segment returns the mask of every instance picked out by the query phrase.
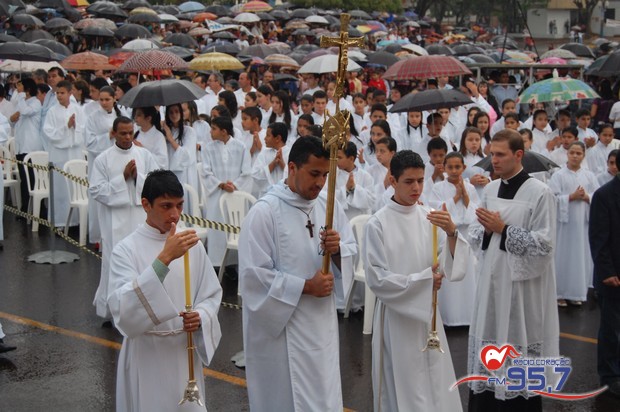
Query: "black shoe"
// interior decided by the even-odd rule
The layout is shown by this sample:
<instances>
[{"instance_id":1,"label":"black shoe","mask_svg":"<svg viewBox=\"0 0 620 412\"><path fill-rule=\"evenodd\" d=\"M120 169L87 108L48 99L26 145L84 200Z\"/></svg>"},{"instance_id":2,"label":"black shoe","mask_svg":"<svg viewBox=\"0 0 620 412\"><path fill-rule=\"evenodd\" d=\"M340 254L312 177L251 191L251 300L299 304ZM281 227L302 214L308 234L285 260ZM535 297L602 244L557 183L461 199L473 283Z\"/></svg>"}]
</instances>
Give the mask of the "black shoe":
<instances>
[{"instance_id":1,"label":"black shoe","mask_svg":"<svg viewBox=\"0 0 620 412\"><path fill-rule=\"evenodd\" d=\"M16 350L16 347L14 346L10 346L4 343L2 339L0 339L0 353L3 353L11 351Z\"/></svg>"},{"instance_id":2,"label":"black shoe","mask_svg":"<svg viewBox=\"0 0 620 412\"><path fill-rule=\"evenodd\" d=\"M107 320L102 323L102 328L110 329L114 326L113 325L112 321L108 320Z\"/></svg>"}]
</instances>

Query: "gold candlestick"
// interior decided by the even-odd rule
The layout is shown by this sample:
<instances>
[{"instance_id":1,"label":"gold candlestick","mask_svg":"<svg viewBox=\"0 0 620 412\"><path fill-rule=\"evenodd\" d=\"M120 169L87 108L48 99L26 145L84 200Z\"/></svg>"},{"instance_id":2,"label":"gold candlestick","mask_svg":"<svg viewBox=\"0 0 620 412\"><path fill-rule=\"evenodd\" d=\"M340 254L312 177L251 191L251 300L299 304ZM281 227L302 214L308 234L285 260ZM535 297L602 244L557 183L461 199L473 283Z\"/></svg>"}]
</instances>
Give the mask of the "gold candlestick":
<instances>
[{"instance_id":1,"label":"gold candlestick","mask_svg":"<svg viewBox=\"0 0 620 412\"><path fill-rule=\"evenodd\" d=\"M422 350L423 352L429 350L437 350L444 354L436 329L437 309L438 295L438 291L433 288L433 293L432 302L433 312L431 326L431 331L429 331L429 337L428 335L426 346ZM432 229L433 239L433 266L438 263L438 237L437 226L433 225ZM432 274L435 274L434 270Z\"/></svg>"}]
</instances>

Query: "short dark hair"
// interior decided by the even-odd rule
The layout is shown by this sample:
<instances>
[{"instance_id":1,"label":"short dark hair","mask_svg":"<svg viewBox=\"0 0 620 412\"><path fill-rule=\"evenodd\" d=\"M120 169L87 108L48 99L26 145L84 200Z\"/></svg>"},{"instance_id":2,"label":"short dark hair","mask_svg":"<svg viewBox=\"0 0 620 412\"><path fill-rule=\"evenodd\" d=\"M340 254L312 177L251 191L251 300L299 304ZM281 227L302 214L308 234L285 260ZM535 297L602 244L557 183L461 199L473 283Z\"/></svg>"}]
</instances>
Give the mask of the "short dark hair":
<instances>
[{"instance_id":1,"label":"short dark hair","mask_svg":"<svg viewBox=\"0 0 620 412\"><path fill-rule=\"evenodd\" d=\"M259 92L264 95L269 95L270 97L273 93L273 89L272 88L268 86L263 84L257 88L257 92Z\"/></svg>"},{"instance_id":2,"label":"short dark hair","mask_svg":"<svg viewBox=\"0 0 620 412\"><path fill-rule=\"evenodd\" d=\"M65 78L65 73L63 69L59 67L53 67L49 69L47 73L51 73L55 71L59 77Z\"/></svg>"},{"instance_id":3,"label":"short dark hair","mask_svg":"<svg viewBox=\"0 0 620 412\"><path fill-rule=\"evenodd\" d=\"M321 139L315 136L307 136L296 140L291 149L289 155L289 162L292 162L299 168L308 162L311 155L320 158L329 159L331 153L326 149L324 147Z\"/></svg>"},{"instance_id":4,"label":"short dark hair","mask_svg":"<svg viewBox=\"0 0 620 412\"><path fill-rule=\"evenodd\" d=\"M315 124L313 124L308 127L308 130L311 136L320 137L322 136L322 132L323 130L322 126Z\"/></svg>"},{"instance_id":5,"label":"short dark hair","mask_svg":"<svg viewBox=\"0 0 620 412\"><path fill-rule=\"evenodd\" d=\"M511 112L509 113L508 113L504 116L504 120L508 119L512 119L518 122L519 122L519 117L517 113Z\"/></svg>"},{"instance_id":6,"label":"short dark hair","mask_svg":"<svg viewBox=\"0 0 620 412\"><path fill-rule=\"evenodd\" d=\"M242 114L247 116L252 120L253 120L257 119L260 124L262 121L262 114L261 110L257 107L247 107L242 110Z\"/></svg>"},{"instance_id":7,"label":"short dark hair","mask_svg":"<svg viewBox=\"0 0 620 412\"><path fill-rule=\"evenodd\" d=\"M539 116L543 114L546 116L548 116L547 112L546 111L542 109L539 109L534 112L532 117L534 120Z\"/></svg>"},{"instance_id":8,"label":"short dark hair","mask_svg":"<svg viewBox=\"0 0 620 412\"><path fill-rule=\"evenodd\" d=\"M24 91L28 93L31 97L36 95L37 91L37 87L35 82L34 79L30 78L22 78L21 82L24 88Z\"/></svg>"},{"instance_id":9,"label":"short dark hair","mask_svg":"<svg viewBox=\"0 0 620 412\"><path fill-rule=\"evenodd\" d=\"M586 149L586 147L584 143L578 140L577 140L573 142L569 145L569 150L570 148L570 147L575 146L575 145L580 147L584 151L584 155L585 155Z\"/></svg>"},{"instance_id":10,"label":"short dark hair","mask_svg":"<svg viewBox=\"0 0 620 412\"><path fill-rule=\"evenodd\" d=\"M268 129L271 129L273 137L274 136L275 137L279 136L284 144L285 143L286 143L288 136L288 128L285 123L281 122L275 122L268 125Z\"/></svg>"},{"instance_id":11,"label":"short dark hair","mask_svg":"<svg viewBox=\"0 0 620 412\"><path fill-rule=\"evenodd\" d=\"M579 109L576 113L576 118L578 119L584 116L591 116L591 114L590 110L583 108L581 109Z\"/></svg>"},{"instance_id":12,"label":"short dark hair","mask_svg":"<svg viewBox=\"0 0 620 412\"><path fill-rule=\"evenodd\" d=\"M299 116L298 121L300 120L304 120L311 124L309 125L313 125L315 124L313 116L310 114L303 114Z\"/></svg>"},{"instance_id":13,"label":"short dark hair","mask_svg":"<svg viewBox=\"0 0 620 412\"><path fill-rule=\"evenodd\" d=\"M462 154L458 152L450 152L452 153L448 153L444 159L444 166L448 160L452 158L456 158L460 159L463 164L465 164L464 162L464 158Z\"/></svg>"},{"instance_id":14,"label":"short dark hair","mask_svg":"<svg viewBox=\"0 0 620 412\"><path fill-rule=\"evenodd\" d=\"M133 125L133 121L129 118L125 116L120 116L116 118L115 117L113 124L112 130L115 132L118 130L118 125L121 124L129 124Z\"/></svg>"},{"instance_id":15,"label":"short dark hair","mask_svg":"<svg viewBox=\"0 0 620 412\"><path fill-rule=\"evenodd\" d=\"M300 101L305 101L311 103L313 102L313 96L308 94L304 94L301 98Z\"/></svg>"},{"instance_id":16,"label":"short dark hair","mask_svg":"<svg viewBox=\"0 0 620 412\"><path fill-rule=\"evenodd\" d=\"M561 135L565 133L563 132L567 132L571 134L576 138L578 138L578 134L579 135L577 127L573 126L568 126L560 131L561 133Z\"/></svg>"},{"instance_id":17,"label":"short dark hair","mask_svg":"<svg viewBox=\"0 0 620 412\"><path fill-rule=\"evenodd\" d=\"M562 109L557 112L556 117L558 120L561 116L565 116L571 118L572 118L571 113L569 110L565 109Z\"/></svg>"},{"instance_id":18,"label":"short dark hair","mask_svg":"<svg viewBox=\"0 0 620 412\"><path fill-rule=\"evenodd\" d=\"M514 154L517 150L525 151L523 140L521 136L517 131L510 129L503 129L495 134L492 138L490 142L508 142L509 148Z\"/></svg>"},{"instance_id":19,"label":"short dark hair","mask_svg":"<svg viewBox=\"0 0 620 412\"><path fill-rule=\"evenodd\" d=\"M376 111L380 111L383 112L387 117L387 108L384 104L380 103L376 103L371 106L369 113L370 114L371 114Z\"/></svg>"},{"instance_id":20,"label":"short dark hair","mask_svg":"<svg viewBox=\"0 0 620 412\"><path fill-rule=\"evenodd\" d=\"M620 150L619 149L615 149L609 152L607 160L609 161L612 157L617 159L620 152Z\"/></svg>"},{"instance_id":21,"label":"short dark hair","mask_svg":"<svg viewBox=\"0 0 620 412\"><path fill-rule=\"evenodd\" d=\"M350 158L350 157L357 158L357 151L358 153L357 147L353 142L349 141L343 150L345 157Z\"/></svg>"},{"instance_id":22,"label":"short dark hair","mask_svg":"<svg viewBox=\"0 0 620 412\"><path fill-rule=\"evenodd\" d=\"M106 79L98 77L94 79L93 79L90 84L92 86L98 90L106 86L109 86L109 84Z\"/></svg>"},{"instance_id":23,"label":"short dark hair","mask_svg":"<svg viewBox=\"0 0 620 412\"><path fill-rule=\"evenodd\" d=\"M375 146L379 144L384 144L387 146L388 150L392 152L396 152L397 150L397 144L396 140L389 136L388 136L381 139L375 143Z\"/></svg>"},{"instance_id":24,"label":"short dark hair","mask_svg":"<svg viewBox=\"0 0 620 412\"><path fill-rule=\"evenodd\" d=\"M315 99L327 99L327 95L325 91L321 90L318 90L314 92L312 96L313 100L313 102L317 100Z\"/></svg>"},{"instance_id":25,"label":"short dark hair","mask_svg":"<svg viewBox=\"0 0 620 412\"><path fill-rule=\"evenodd\" d=\"M437 119L442 121L443 123L443 118L440 113L435 112L433 113L431 113L428 115L426 120L428 125L429 124L434 123L434 120Z\"/></svg>"},{"instance_id":26,"label":"short dark hair","mask_svg":"<svg viewBox=\"0 0 620 412\"><path fill-rule=\"evenodd\" d=\"M533 142L533 134L531 130L526 128L523 128L518 131L521 136L527 136L527 139L531 142Z\"/></svg>"},{"instance_id":27,"label":"short dark hair","mask_svg":"<svg viewBox=\"0 0 620 412\"><path fill-rule=\"evenodd\" d=\"M179 181L177 177L172 171L168 170L159 169L149 172L144 182L141 197L146 199L152 205L157 198L161 197L182 198L184 194L183 186Z\"/></svg>"},{"instance_id":28,"label":"short dark hair","mask_svg":"<svg viewBox=\"0 0 620 412\"><path fill-rule=\"evenodd\" d=\"M42 84L37 84L37 92L47 93L51 90L50 86L44 83L40 83Z\"/></svg>"},{"instance_id":29,"label":"short dark hair","mask_svg":"<svg viewBox=\"0 0 620 412\"><path fill-rule=\"evenodd\" d=\"M397 182L407 168L425 169L424 162L420 155L410 150L403 150L396 153L392 158L390 164L390 170L391 174Z\"/></svg>"},{"instance_id":30,"label":"short dark hair","mask_svg":"<svg viewBox=\"0 0 620 412\"><path fill-rule=\"evenodd\" d=\"M515 100L511 99L506 99L502 101L502 109L504 109L505 105L509 103L512 103L516 104Z\"/></svg>"},{"instance_id":31,"label":"short dark hair","mask_svg":"<svg viewBox=\"0 0 620 412\"><path fill-rule=\"evenodd\" d=\"M232 120L230 117L220 116L211 120L211 126L215 126L219 128L220 129L225 130L230 136L234 137L234 128Z\"/></svg>"},{"instance_id":32,"label":"short dark hair","mask_svg":"<svg viewBox=\"0 0 620 412\"><path fill-rule=\"evenodd\" d=\"M427 146L427 152L430 156L431 151L434 150L442 150L447 153L448 151L448 146L444 139L440 137L435 137L437 138L431 138L428 143Z\"/></svg>"},{"instance_id":33,"label":"short dark hair","mask_svg":"<svg viewBox=\"0 0 620 412\"><path fill-rule=\"evenodd\" d=\"M71 82L67 80L63 80L57 83L57 89L60 88L64 88L69 91L71 91L73 87Z\"/></svg>"}]
</instances>

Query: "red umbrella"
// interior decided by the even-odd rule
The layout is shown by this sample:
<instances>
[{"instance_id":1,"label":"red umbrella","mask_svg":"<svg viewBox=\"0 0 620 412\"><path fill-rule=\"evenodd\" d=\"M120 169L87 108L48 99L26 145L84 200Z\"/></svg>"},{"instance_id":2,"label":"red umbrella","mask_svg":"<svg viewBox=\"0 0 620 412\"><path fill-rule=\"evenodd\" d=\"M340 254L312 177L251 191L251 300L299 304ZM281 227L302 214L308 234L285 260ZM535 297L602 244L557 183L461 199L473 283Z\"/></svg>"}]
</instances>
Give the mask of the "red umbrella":
<instances>
[{"instance_id":1,"label":"red umbrella","mask_svg":"<svg viewBox=\"0 0 620 412\"><path fill-rule=\"evenodd\" d=\"M119 71L132 72L144 72L152 70L171 70L188 69L188 64L184 60L172 53L160 50L148 50L148 51L137 53L129 58L119 67Z\"/></svg>"},{"instance_id":2,"label":"red umbrella","mask_svg":"<svg viewBox=\"0 0 620 412\"><path fill-rule=\"evenodd\" d=\"M388 69L382 77L388 80L411 80L415 79L422 80L442 76L454 76L470 74L472 73L465 65L455 58L448 56L428 55L430 56L421 56L397 62Z\"/></svg>"},{"instance_id":3,"label":"red umbrella","mask_svg":"<svg viewBox=\"0 0 620 412\"><path fill-rule=\"evenodd\" d=\"M68 70L116 70L115 66L109 64L107 56L87 51L85 52L74 54L68 57L61 62L61 66Z\"/></svg>"}]
</instances>

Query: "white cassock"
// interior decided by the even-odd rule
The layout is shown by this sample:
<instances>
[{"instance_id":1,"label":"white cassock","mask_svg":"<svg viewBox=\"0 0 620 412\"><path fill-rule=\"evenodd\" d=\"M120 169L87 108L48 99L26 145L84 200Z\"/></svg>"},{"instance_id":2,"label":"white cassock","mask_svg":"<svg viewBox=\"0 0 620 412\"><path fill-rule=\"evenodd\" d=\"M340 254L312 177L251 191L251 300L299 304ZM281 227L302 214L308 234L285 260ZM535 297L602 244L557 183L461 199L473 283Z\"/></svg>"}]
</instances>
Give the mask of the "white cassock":
<instances>
[{"instance_id":1,"label":"white cassock","mask_svg":"<svg viewBox=\"0 0 620 412\"><path fill-rule=\"evenodd\" d=\"M468 374L489 374L480 360L481 349L487 345L501 346L507 343L513 345L517 352L532 357L553 357L559 355L559 326L556 295L555 274L553 258L555 246L556 224L556 206L555 197L547 185L534 178L529 178L521 186L512 200L497 197L501 179L494 180L486 186L480 207L499 212L502 219L508 227L506 233L505 250L501 249L501 234L493 233L487 248L482 250L485 228L478 223L471 225L469 233L471 246L480 252L478 259L479 274L474 313L469 331ZM525 391L509 393L503 385L490 385L485 382L475 382L470 387L476 395L485 391L495 391L495 399L511 399L521 396L527 398L532 396ZM506 370L512 363L508 361L496 372L498 376L506 376Z\"/></svg>"},{"instance_id":2,"label":"white cassock","mask_svg":"<svg viewBox=\"0 0 620 412\"><path fill-rule=\"evenodd\" d=\"M15 112L20 112L19 120L14 124L15 150L15 154L22 154L44 150L39 130L41 126L41 104L37 96L26 99L20 99L15 109Z\"/></svg>"},{"instance_id":3,"label":"white cassock","mask_svg":"<svg viewBox=\"0 0 620 412\"><path fill-rule=\"evenodd\" d=\"M252 183L251 175L250 154L243 143L230 137L226 144L217 140L210 141L202 150L203 166L202 173L205 192L207 196L206 214L205 218L211 220L224 223L224 218L221 213L219 202L224 191L218 187L220 183L231 181L238 190L251 193ZM222 231L213 230L209 232L207 249L210 260L216 265L220 265L224 255L226 244L227 234Z\"/></svg>"},{"instance_id":4,"label":"white cassock","mask_svg":"<svg viewBox=\"0 0 620 412\"><path fill-rule=\"evenodd\" d=\"M466 326L470 325L475 303L476 283L476 261L475 256L470 257L466 275L459 283L444 282L438 293L438 300L439 308L444 326ZM475 213L480 201L475 187L465 180L465 185L469 198L469 203L466 208L461 198L455 205L454 200L456 193L456 186L446 180L434 183L429 199L429 205L438 210L445 204L453 222L457 225L459 232L467 236L469 225L476 222L477 218Z\"/></svg>"},{"instance_id":5,"label":"white cassock","mask_svg":"<svg viewBox=\"0 0 620 412\"><path fill-rule=\"evenodd\" d=\"M421 123L417 128L407 123L407 125L402 131L400 137L400 144L397 149L398 151L407 150L411 150L415 152L419 151L421 143L424 137L424 127Z\"/></svg>"},{"instance_id":6,"label":"white cassock","mask_svg":"<svg viewBox=\"0 0 620 412\"><path fill-rule=\"evenodd\" d=\"M77 159L83 159L83 137L85 120L80 107L77 103L70 102L67 107L57 104L50 108L45 119L43 130L48 139L49 161L53 163L56 168L62 169L67 161ZM70 192L65 177L55 171L53 175L54 201L54 226L64 226L68 217L70 206ZM68 128L68 119L75 114L75 124L73 128ZM79 217L74 213L70 226L76 225Z\"/></svg>"},{"instance_id":7,"label":"white cassock","mask_svg":"<svg viewBox=\"0 0 620 412\"><path fill-rule=\"evenodd\" d=\"M305 282L313 277L316 271L321 269L322 257L319 253L319 227L325 223L326 198L322 195L311 201L303 199L281 181L276 185L252 207L244 222L239 241L239 269L240 289L244 302L243 325L247 383L251 410L260 412L283 411L343 411L340 374L338 326L334 296L318 298L302 293ZM352 258L357 252L354 236L342 209L336 203L333 227L340 235L342 277L347 276L344 290L348 290L352 277ZM332 272L336 278L335 285L339 284L340 273L332 262ZM307 212L314 227L313 238L306 227L308 219Z\"/></svg>"},{"instance_id":8,"label":"white cassock","mask_svg":"<svg viewBox=\"0 0 620 412\"><path fill-rule=\"evenodd\" d=\"M586 154L588 170L597 175L607 170L607 162L609 153L614 149L611 143L605 146L600 140L596 145L586 150Z\"/></svg>"},{"instance_id":9,"label":"white cassock","mask_svg":"<svg viewBox=\"0 0 620 412\"><path fill-rule=\"evenodd\" d=\"M91 181L95 159L104 151L114 145L114 141L110 136L114 121L117 117L115 111L108 112L102 108L98 102L94 101L84 105L84 112L92 111L86 117L86 121L84 135L85 146L88 154L88 177ZM100 205L94 201L89 201L88 215L89 227L89 243L97 243L101 241L101 231L99 218L100 212Z\"/></svg>"},{"instance_id":10,"label":"white cassock","mask_svg":"<svg viewBox=\"0 0 620 412\"><path fill-rule=\"evenodd\" d=\"M588 286L592 286L593 264L590 249L588 233L590 204L581 200L569 201L569 195L580 186L584 188L590 199L599 186L596 176L589 171L581 169L575 172L564 166L553 174L549 182L549 187L557 197L557 243L555 257L557 292L558 299L566 299L576 301L586 301Z\"/></svg>"},{"instance_id":11,"label":"white cassock","mask_svg":"<svg viewBox=\"0 0 620 412\"><path fill-rule=\"evenodd\" d=\"M276 165L272 171L269 170L269 164L274 160L277 153L277 149L269 148L264 146L258 155L252 167L252 174L253 186L252 193L256 198L260 198L265 193L275 184L277 183L285 177L285 170ZM285 167L288 163L288 158L290 151L290 147L286 145L282 147L282 156Z\"/></svg>"},{"instance_id":12,"label":"white cassock","mask_svg":"<svg viewBox=\"0 0 620 412\"><path fill-rule=\"evenodd\" d=\"M107 319L111 317L107 304L110 257L114 246L124 238L135 230L137 226L145 220L145 213L141 204L141 193L146 175L157 167L154 159L148 150L134 145L129 149L125 150L114 145L99 155L95 161L90 180L89 192L90 201L100 203L99 214L102 243L102 254L101 279L93 302L98 316ZM126 166L132 160L136 160L137 178L125 180L123 173Z\"/></svg>"},{"instance_id":13,"label":"white cassock","mask_svg":"<svg viewBox=\"0 0 620 412\"><path fill-rule=\"evenodd\" d=\"M235 139L243 143L248 151L249 152L252 146L253 142L253 134L248 131L243 130L242 132L238 133L235 132ZM266 148L265 143L266 129L262 128L258 133L259 138L260 142L261 140L262 148ZM253 166L257 159L261 151L256 151L251 156L251 166Z\"/></svg>"},{"instance_id":14,"label":"white cassock","mask_svg":"<svg viewBox=\"0 0 620 412\"><path fill-rule=\"evenodd\" d=\"M374 409L385 411L462 411L461 403L458 391L450 392L449 388L456 380L447 340L439 313L437 319L437 331L444 353L433 350L423 352L431 328L433 276L431 267L433 262L432 227L426 217L431 209L423 205L403 206L391 200L367 222L365 233L366 250L365 263L366 282L377 297L373 329L372 352L372 370ZM461 280L465 274L470 253L469 246L462 234L458 235L454 258L447 247L445 231L439 230L439 260L440 268L450 280Z\"/></svg>"},{"instance_id":15,"label":"white cassock","mask_svg":"<svg viewBox=\"0 0 620 412\"><path fill-rule=\"evenodd\" d=\"M135 139L142 144L142 147L148 150L153 156L157 164L158 168L164 169L168 169L169 164L168 157L168 150L165 136L156 127L152 126L148 131L139 130L139 131Z\"/></svg>"},{"instance_id":16,"label":"white cassock","mask_svg":"<svg viewBox=\"0 0 620 412\"><path fill-rule=\"evenodd\" d=\"M0 146L4 145L8 141L8 137L10 130L10 125L8 120L0 111ZM3 223L4 199L4 179L0 179L0 241L4 240ZM0 326L0 340L3 336L1 325Z\"/></svg>"},{"instance_id":17,"label":"white cassock","mask_svg":"<svg viewBox=\"0 0 620 412\"><path fill-rule=\"evenodd\" d=\"M549 155L548 158L561 167L565 166L568 160L568 150L561 146L554 149ZM586 152L586 156L581 164L581 168L585 170L589 170L589 164L588 160L587 151Z\"/></svg>"},{"instance_id":18,"label":"white cassock","mask_svg":"<svg viewBox=\"0 0 620 412\"><path fill-rule=\"evenodd\" d=\"M187 350L187 333L183 331L183 323L179 313L185 310L184 265L182 257L170 263L168 272L162 284L151 264L164 247L167 235L145 223L116 246L112 254L108 301L116 326L124 337L118 363L116 394L116 410L120 412L139 411L206 411L205 407L192 402L177 405L185 390L188 377ZM200 313L202 328L193 333L193 341L196 348L194 359L195 376L201 399L206 400L202 365L210 363L221 337L220 325L217 317L222 295L221 287L205 252L203 244L199 243L189 251L191 294L194 310Z\"/></svg>"},{"instance_id":19,"label":"white cassock","mask_svg":"<svg viewBox=\"0 0 620 412\"><path fill-rule=\"evenodd\" d=\"M606 171L597 175L597 180L599 184L599 186L602 186L612 180L615 176L615 175L610 174L609 171L606 170Z\"/></svg>"},{"instance_id":20,"label":"white cassock","mask_svg":"<svg viewBox=\"0 0 620 412\"><path fill-rule=\"evenodd\" d=\"M335 198L341 206L349 220L356 216L364 214L371 214L376 199L375 186L373 178L368 172L356 166L350 173L346 171L338 168L337 173ZM353 192L348 192L346 188L347 183L350 174L353 174L355 185ZM327 191L327 185L325 185L323 191Z\"/></svg>"},{"instance_id":21,"label":"white cassock","mask_svg":"<svg viewBox=\"0 0 620 412\"><path fill-rule=\"evenodd\" d=\"M198 177L196 153L196 135L194 130L191 126L184 125L184 130L182 139L182 143L175 151L169 143L167 146L169 165L168 169L174 172L181 184L189 184L199 193ZM171 133L176 142L179 143L177 139L179 131L177 128L172 128ZM185 207L189 207L189 201Z\"/></svg>"}]
</instances>

